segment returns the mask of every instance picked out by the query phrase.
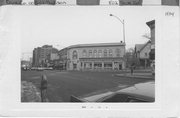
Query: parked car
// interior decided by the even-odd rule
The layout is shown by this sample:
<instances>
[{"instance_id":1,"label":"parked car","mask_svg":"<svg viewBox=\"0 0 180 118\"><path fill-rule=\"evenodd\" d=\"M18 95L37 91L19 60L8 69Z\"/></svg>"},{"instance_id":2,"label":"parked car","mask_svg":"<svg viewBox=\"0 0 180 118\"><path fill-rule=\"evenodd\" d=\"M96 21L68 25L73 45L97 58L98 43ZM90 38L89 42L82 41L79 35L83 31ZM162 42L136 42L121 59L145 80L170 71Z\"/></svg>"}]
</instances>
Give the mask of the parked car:
<instances>
[{"instance_id":1,"label":"parked car","mask_svg":"<svg viewBox=\"0 0 180 118\"><path fill-rule=\"evenodd\" d=\"M109 91L103 92L96 94L91 94L79 97L73 96L71 96L71 102L154 102L155 100L155 86L154 81L150 81L150 82L135 84L134 86L130 86L126 88L120 90L114 91Z\"/></svg>"},{"instance_id":2,"label":"parked car","mask_svg":"<svg viewBox=\"0 0 180 118\"><path fill-rule=\"evenodd\" d=\"M41 71L46 70L42 67L38 67L37 70L37 71Z\"/></svg>"}]
</instances>

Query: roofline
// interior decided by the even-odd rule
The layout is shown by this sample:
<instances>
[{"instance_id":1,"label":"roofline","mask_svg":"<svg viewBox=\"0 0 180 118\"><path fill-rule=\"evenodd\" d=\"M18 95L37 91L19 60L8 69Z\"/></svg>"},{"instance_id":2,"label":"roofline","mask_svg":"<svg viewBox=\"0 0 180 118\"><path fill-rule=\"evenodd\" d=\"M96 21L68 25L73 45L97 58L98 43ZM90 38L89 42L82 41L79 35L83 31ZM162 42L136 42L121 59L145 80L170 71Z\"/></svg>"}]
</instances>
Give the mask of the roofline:
<instances>
[{"instance_id":1,"label":"roofline","mask_svg":"<svg viewBox=\"0 0 180 118\"><path fill-rule=\"evenodd\" d=\"M74 48L78 48L91 47L102 47L115 46L125 46L125 43L122 43L117 42L113 43L98 43L86 44L82 44L72 45L68 47L65 48L69 49Z\"/></svg>"},{"instance_id":2,"label":"roofline","mask_svg":"<svg viewBox=\"0 0 180 118\"><path fill-rule=\"evenodd\" d=\"M141 52L150 42L151 44L151 40L147 41L143 47L139 50Z\"/></svg>"},{"instance_id":3,"label":"roofline","mask_svg":"<svg viewBox=\"0 0 180 118\"><path fill-rule=\"evenodd\" d=\"M151 40L148 40L145 44L141 44L144 45L138 50L136 51L140 52L149 44L147 43L151 43ZM135 46L135 51L136 49L136 47L137 43Z\"/></svg>"},{"instance_id":4,"label":"roofline","mask_svg":"<svg viewBox=\"0 0 180 118\"><path fill-rule=\"evenodd\" d=\"M155 24L155 20L151 20L151 21L145 23L150 27L152 24Z\"/></svg>"}]
</instances>

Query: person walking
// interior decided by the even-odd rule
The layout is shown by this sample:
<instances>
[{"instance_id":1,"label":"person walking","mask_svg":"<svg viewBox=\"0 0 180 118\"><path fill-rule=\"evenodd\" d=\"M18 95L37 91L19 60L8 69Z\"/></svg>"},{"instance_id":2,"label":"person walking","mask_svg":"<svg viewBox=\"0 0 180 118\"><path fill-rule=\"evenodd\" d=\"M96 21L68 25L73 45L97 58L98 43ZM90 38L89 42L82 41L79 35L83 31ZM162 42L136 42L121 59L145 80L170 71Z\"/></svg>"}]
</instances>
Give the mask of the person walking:
<instances>
[{"instance_id":1,"label":"person walking","mask_svg":"<svg viewBox=\"0 0 180 118\"><path fill-rule=\"evenodd\" d=\"M41 102L47 102L48 98L47 100L47 89L48 83L46 75L42 75L41 84Z\"/></svg>"},{"instance_id":2,"label":"person walking","mask_svg":"<svg viewBox=\"0 0 180 118\"><path fill-rule=\"evenodd\" d=\"M131 64L131 68L130 66L131 71L131 75L133 75L134 71L134 64Z\"/></svg>"}]
</instances>

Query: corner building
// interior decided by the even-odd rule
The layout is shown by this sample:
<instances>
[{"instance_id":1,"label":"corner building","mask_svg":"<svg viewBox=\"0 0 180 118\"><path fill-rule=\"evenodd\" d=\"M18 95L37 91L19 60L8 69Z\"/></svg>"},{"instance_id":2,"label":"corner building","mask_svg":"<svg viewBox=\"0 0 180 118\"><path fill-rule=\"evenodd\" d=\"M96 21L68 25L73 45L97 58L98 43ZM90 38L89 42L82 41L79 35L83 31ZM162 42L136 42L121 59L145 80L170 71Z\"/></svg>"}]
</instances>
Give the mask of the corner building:
<instances>
[{"instance_id":1,"label":"corner building","mask_svg":"<svg viewBox=\"0 0 180 118\"><path fill-rule=\"evenodd\" d=\"M68 47L67 54L67 70L96 70L120 70L125 68L125 56L124 58L125 52L125 44L121 42L122 43L109 43L91 44L85 44L75 45Z\"/></svg>"}]
</instances>

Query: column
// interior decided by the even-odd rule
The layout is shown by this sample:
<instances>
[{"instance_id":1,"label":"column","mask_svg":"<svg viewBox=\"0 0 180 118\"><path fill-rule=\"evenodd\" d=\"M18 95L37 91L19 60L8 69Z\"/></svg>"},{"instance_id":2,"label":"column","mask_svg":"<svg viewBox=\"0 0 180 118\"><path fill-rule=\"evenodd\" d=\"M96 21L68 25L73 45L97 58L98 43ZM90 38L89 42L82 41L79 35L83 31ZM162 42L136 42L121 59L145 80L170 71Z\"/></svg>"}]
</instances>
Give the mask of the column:
<instances>
[{"instance_id":1,"label":"column","mask_svg":"<svg viewBox=\"0 0 180 118\"><path fill-rule=\"evenodd\" d=\"M112 68L114 71L114 60L112 63Z\"/></svg>"},{"instance_id":2,"label":"column","mask_svg":"<svg viewBox=\"0 0 180 118\"><path fill-rule=\"evenodd\" d=\"M94 62L92 60L91 64L92 62L92 70L94 70Z\"/></svg>"},{"instance_id":3,"label":"column","mask_svg":"<svg viewBox=\"0 0 180 118\"><path fill-rule=\"evenodd\" d=\"M102 62L102 70L104 70L104 62Z\"/></svg>"}]
</instances>

